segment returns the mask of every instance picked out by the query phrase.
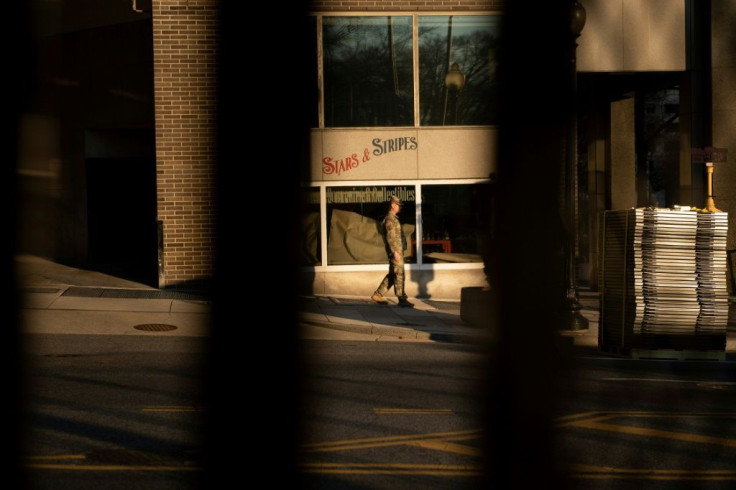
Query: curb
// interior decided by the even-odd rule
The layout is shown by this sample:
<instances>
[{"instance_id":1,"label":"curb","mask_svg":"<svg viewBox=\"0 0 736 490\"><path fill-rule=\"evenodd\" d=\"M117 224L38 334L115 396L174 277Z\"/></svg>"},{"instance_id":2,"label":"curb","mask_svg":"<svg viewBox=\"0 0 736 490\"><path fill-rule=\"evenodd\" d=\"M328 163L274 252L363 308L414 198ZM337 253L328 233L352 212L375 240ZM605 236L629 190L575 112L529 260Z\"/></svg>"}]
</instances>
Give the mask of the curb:
<instances>
[{"instance_id":1,"label":"curb","mask_svg":"<svg viewBox=\"0 0 736 490\"><path fill-rule=\"evenodd\" d=\"M483 335L465 334L443 331L428 331L416 330L408 327L375 325L363 325L344 323L323 322L308 320L300 320L300 324L306 326L314 326L339 330L360 334L375 335L405 339L428 340L451 343L481 343L490 337Z\"/></svg>"}]
</instances>

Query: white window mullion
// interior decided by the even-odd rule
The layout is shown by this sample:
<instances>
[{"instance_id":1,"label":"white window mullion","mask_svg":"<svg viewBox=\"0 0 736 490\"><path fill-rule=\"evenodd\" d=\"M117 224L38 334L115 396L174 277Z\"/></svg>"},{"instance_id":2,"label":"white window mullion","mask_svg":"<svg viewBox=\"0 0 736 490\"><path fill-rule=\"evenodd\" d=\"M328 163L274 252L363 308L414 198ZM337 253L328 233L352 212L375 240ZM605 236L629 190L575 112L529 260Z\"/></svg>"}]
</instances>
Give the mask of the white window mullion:
<instances>
[{"instance_id":1,"label":"white window mullion","mask_svg":"<svg viewBox=\"0 0 736 490\"><path fill-rule=\"evenodd\" d=\"M413 64L413 85L414 107L414 126L419 127L420 120L419 97L419 60L418 51L419 47L418 36L418 15L413 13L412 20L412 42L413 50L412 48Z\"/></svg>"},{"instance_id":2,"label":"white window mullion","mask_svg":"<svg viewBox=\"0 0 736 490\"><path fill-rule=\"evenodd\" d=\"M416 244L417 264L422 266L423 262L422 241L423 234L422 207L422 184L417 184L415 188L416 189L415 206L416 240Z\"/></svg>"},{"instance_id":3,"label":"white window mullion","mask_svg":"<svg viewBox=\"0 0 736 490\"><path fill-rule=\"evenodd\" d=\"M322 266L327 266L327 214L326 191L326 185L322 184L319 188L320 196L320 236L321 262Z\"/></svg>"}]
</instances>

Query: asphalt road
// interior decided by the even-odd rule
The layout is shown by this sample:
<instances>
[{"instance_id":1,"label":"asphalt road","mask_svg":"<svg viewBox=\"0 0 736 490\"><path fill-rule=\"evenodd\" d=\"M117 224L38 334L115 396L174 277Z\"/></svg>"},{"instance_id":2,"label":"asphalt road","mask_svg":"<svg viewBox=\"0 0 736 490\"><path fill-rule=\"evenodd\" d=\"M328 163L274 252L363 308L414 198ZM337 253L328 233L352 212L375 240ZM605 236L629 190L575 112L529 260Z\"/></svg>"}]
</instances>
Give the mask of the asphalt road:
<instances>
[{"instance_id":1,"label":"asphalt road","mask_svg":"<svg viewBox=\"0 0 736 490\"><path fill-rule=\"evenodd\" d=\"M22 465L33 489L207 489L211 457L223 460L214 467L245 485L260 474L282 482L289 476L297 480L292 488L379 488L383 489L478 488L496 461L508 462L514 471L538 472L545 488L561 482L569 489L653 488L724 489L736 486L736 364L728 361L681 361L621 359L579 349L562 368L555 389L554 406L517 398L528 391L489 375L490 357L481 345L388 339L311 326L300 333L301 389L297 396L278 392L295 387L277 383L291 373L279 373L279 358L266 358L258 371L246 370L236 357L228 360L233 371L217 373L218 385L207 387L208 344L203 337L100 335L30 335L24 350L24 427L21 450ZM241 351L252 358L268 344L268 352L279 352L279 341L255 338ZM204 443L214 414L218 424L216 447ZM226 405L213 412L208 395L214 388ZM546 455L554 474L539 468L535 456ZM288 400L299 401L297 406L285 406ZM501 413L499 406L514 409ZM560 482L549 479L560 473Z\"/></svg>"}]
</instances>

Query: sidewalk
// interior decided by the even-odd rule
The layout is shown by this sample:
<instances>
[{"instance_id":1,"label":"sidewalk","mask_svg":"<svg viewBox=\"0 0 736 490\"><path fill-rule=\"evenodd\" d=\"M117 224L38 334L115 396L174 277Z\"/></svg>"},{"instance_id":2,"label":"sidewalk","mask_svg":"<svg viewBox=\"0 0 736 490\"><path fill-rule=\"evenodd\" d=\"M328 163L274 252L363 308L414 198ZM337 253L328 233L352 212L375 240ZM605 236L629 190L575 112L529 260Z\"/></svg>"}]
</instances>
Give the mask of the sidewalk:
<instances>
[{"instance_id":1,"label":"sidewalk","mask_svg":"<svg viewBox=\"0 0 736 490\"><path fill-rule=\"evenodd\" d=\"M205 337L209 331L211 308L207 299L193 293L159 290L152 287L93 271L74 268L33 256L22 255L15 258L17 287L19 302L17 312L22 333L90 334L107 335L173 335Z\"/></svg>"},{"instance_id":2,"label":"sidewalk","mask_svg":"<svg viewBox=\"0 0 736 490\"><path fill-rule=\"evenodd\" d=\"M391 298L389 305L378 305L369 299L352 296L332 296L303 297L300 315L302 323L375 336L377 340L390 337L405 339L463 343L477 343L494 340L496 333L489 327L470 324L461 318L461 301L436 301L424 299L410 298L414 308L399 307ZM570 335L574 345L597 346L598 320L597 304L597 298L586 298L582 314L590 323L587 331Z\"/></svg>"},{"instance_id":3,"label":"sidewalk","mask_svg":"<svg viewBox=\"0 0 736 490\"><path fill-rule=\"evenodd\" d=\"M93 271L78 269L33 256L16 256L16 271L19 293L18 311L23 332L34 333L207 336L210 330L211 299L192 292L164 290ZM378 305L366 297L332 295L328 296L304 296L300 298L299 325L301 336L314 330L340 332L343 339L348 333L366 340L392 340L438 342L477 343L494 340L495 334L489 327L472 325L462 319L460 302L410 298L415 308L401 308L392 300L389 305ZM581 313L589 322L589 330L568 334L571 345L598 350L598 293L580 292ZM736 351L736 329L729 320L726 351L730 357ZM250 313L245 309L242 314L246 317Z\"/></svg>"}]
</instances>

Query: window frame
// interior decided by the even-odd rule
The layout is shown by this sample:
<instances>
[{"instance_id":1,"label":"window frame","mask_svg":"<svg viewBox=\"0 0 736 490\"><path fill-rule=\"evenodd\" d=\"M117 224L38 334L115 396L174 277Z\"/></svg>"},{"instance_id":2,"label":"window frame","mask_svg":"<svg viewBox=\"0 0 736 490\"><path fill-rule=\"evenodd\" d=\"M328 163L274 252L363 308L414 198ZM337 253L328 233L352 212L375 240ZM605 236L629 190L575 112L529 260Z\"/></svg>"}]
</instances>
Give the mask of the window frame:
<instances>
[{"instance_id":1,"label":"window frame","mask_svg":"<svg viewBox=\"0 0 736 490\"><path fill-rule=\"evenodd\" d=\"M318 188L320 197L320 265L306 266L300 266L301 269L318 272L353 271L368 271L385 270L387 263L373 264L353 264L327 265L327 206L326 191L327 187L402 186L413 186L416 192L415 211L416 232L418 237L422 236L423 230L421 218L422 202L421 190L422 185L452 185L493 184L493 180L487 179L423 179L421 180L398 180L342 181L337 182L327 181L314 182L304 185L305 188ZM425 263L423 259L423 251L421 246L417 246L416 263L408 263L404 266L410 270L437 270L482 269L485 265L483 261L477 262L455 263Z\"/></svg>"},{"instance_id":2,"label":"window frame","mask_svg":"<svg viewBox=\"0 0 736 490\"><path fill-rule=\"evenodd\" d=\"M380 126L394 129L401 128L435 128L444 126L421 126L420 121L421 117L420 110L419 89L419 17L427 17L434 16L438 17L449 16L457 17L466 16L476 16L503 15L501 11L495 10L483 10L471 11L451 11L414 12L400 11L358 12L313 12L308 15L316 17L317 52L318 104L318 129L322 130L369 129L376 128L372 126L325 126L324 82L323 32L323 17L412 17L412 82L414 114L414 124L410 126ZM487 125L459 125L445 126L455 128L482 127L494 127L498 124L489 124Z\"/></svg>"}]
</instances>

